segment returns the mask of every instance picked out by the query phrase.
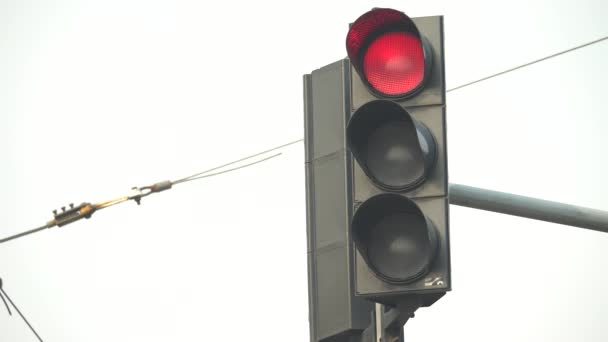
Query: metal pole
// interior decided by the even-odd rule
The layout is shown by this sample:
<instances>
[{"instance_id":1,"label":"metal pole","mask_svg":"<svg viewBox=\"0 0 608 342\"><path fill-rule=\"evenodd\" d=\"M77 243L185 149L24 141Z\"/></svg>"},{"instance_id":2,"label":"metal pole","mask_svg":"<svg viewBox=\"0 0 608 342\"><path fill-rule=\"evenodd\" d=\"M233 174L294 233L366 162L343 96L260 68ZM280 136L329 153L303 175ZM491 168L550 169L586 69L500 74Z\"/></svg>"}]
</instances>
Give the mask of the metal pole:
<instances>
[{"instance_id":1,"label":"metal pole","mask_svg":"<svg viewBox=\"0 0 608 342\"><path fill-rule=\"evenodd\" d=\"M371 323L374 324L375 322L375 331L376 333L374 342L383 342L384 336L384 331L382 319L383 315L384 307L384 305L377 303L375 303L374 309L375 311L374 316L376 321Z\"/></svg>"},{"instance_id":2,"label":"metal pole","mask_svg":"<svg viewBox=\"0 0 608 342\"><path fill-rule=\"evenodd\" d=\"M604 232L608 232L608 212L599 210L539 199L507 193L478 188L457 184L450 184L449 189L449 200L450 204L490 211L572 226Z\"/></svg>"}]
</instances>

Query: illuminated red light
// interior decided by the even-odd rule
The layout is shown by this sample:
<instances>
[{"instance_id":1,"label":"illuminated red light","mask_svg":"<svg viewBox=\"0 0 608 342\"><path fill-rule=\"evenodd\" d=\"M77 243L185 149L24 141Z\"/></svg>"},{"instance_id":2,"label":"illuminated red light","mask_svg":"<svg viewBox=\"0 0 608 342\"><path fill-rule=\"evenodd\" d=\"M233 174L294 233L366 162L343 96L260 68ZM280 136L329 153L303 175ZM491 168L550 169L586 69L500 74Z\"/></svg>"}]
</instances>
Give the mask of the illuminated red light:
<instances>
[{"instance_id":1,"label":"illuminated red light","mask_svg":"<svg viewBox=\"0 0 608 342\"><path fill-rule=\"evenodd\" d=\"M377 90L388 95L397 95L407 93L418 87L423 82L425 69L424 53L421 42L417 37L405 32L388 32L375 39L369 46L363 58L363 70L366 80Z\"/></svg>"},{"instance_id":2,"label":"illuminated red light","mask_svg":"<svg viewBox=\"0 0 608 342\"><path fill-rule=\"evenodd\" d=\"M365 83L375 92L381 95L400 98L405 97L417 92L423 85L430 67L425 54L425 47L418 31L412 20L403 13L392 9L374 9L361 16L352 24L347 36L346 43L347 52L351 62Z\"/></svg>"}]
</instances>

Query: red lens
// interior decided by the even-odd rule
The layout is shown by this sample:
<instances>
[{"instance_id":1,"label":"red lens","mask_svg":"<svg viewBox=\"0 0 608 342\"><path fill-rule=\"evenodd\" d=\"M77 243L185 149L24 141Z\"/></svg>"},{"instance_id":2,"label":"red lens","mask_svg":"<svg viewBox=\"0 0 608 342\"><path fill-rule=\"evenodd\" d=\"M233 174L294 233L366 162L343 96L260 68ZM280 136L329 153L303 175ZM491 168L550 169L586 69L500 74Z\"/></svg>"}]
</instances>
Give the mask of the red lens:
<instances>
[{"instance_id":1,"label":"red lens","mask_svg":"<svg viewBox=\"0 0 608 342\"><path fill-rule=\"evenodd\" d=\"M399 95L407 93L413 90L423 82L425 70L425 66L424 53L422 43L419 38L407 32L387 32L374 40L367 49L363 58L363 71L367 80L372 86L376 90L387 95Z\"/></svg>"}]
</instances>

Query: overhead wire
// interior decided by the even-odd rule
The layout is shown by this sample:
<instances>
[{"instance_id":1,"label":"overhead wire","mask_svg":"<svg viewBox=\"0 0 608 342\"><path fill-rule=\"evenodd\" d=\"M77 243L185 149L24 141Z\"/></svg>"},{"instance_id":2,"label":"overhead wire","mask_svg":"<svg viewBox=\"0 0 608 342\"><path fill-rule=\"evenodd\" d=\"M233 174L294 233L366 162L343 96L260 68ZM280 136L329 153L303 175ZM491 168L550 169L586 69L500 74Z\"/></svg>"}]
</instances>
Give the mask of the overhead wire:
<instances>
[{"instance_id":1,"label":"overhead wire","mask_svg":"<svg viewBox=\"0 0 608 342\"><path fill-rule=\"evenodd\" d=\"M105 208L121 203L122 203L127 201L131 199L127 196L123 196L118 198L101 202L95 204L96 209L101 209Z\"/></svg>"},{"instance_id":2,"label":"overhead wire","mask_svg":"<svg viewBox=\"0 0 608 342\"><path fill-rule=\"evenodd\" d=\"M176 184L219 175L245 168L253 165L258 164L281 155L281 153L277 153L273 155L236 167L212 173L211 172L237 163L290 145L298 141L289 143L244 157L238 160L221 165L192 175L175 181L165 181L142 187L134 187L131 194L127 196L122 196L117 198L96 203L97 204L83 203L75 207L73 205L66 211L64 207L62 212L58 213L54 210L54 219L40 227L0 239L0 243L8 241L46 229L56 226L60 227L84 218L90 218L94 212L111 206L131 200L135 200L139 205L142 198L156 192L160 192L169 189Z\"/></svg>"},{"instance_id":3,"label":"overhead wire","mask_svg":"<svg viewBox=\"0 0 608 342\"><path fill-rule=\"evenodd\" d=\"M505 70L467 83L449 89L445 92L448 92L464 88L480 82L485 81L528 66L539 63L570 52L599 43L608 39L608 36L604 36L604 37L567 49L547 56L524 64L514 67Z\"/></svg>"},{"instance_id":4,"label":"overhead wire","mask_svg":"<svg viewBox=\"0 0 608 342\"><path fill-rule=\"evenodd\" d=\"M178 183L182 183L188 179L204 174L235 164L239 162L259 156L294 144L299 142L304 139L300 139L294 141L283 144L257 153L243 157L237 160L226 163L212 168L192 175L178 180L173 182L174 184Z\"/></svg>"},{"instance_id":5,"label":"overhead wire","mask_svg":"<svg viewBox=\"0 0 608 342\"><path fill-rule=\"evenodd\" d=\"M41 342L43 342L42 338L39 335L30 323L15 304L11 299L3 288L1 278L0 281L0 296L3 300L4 302L4 297L7 299L22 319L28 326L30 329L38 339ZM8 310L8 305L5 301L6 306L7 304L7 308ZM9 310L9 315L10 313L10 308ZM4 296L3 298L2 295Z\"/></svg>"},{"instance_id":6,"label":"overhead wire","mask_svg":"<svg viewBox=\"0 0 608 342\"><path fill-rule=\"evenodd\" d=\"M12 313L8 304L1 291L0 294L0 300L1 298L10 316L12 316ZM0 277L0 289L2 286L2 280Z\"/></svg>"},{"instance_id":7,"label":"overhead wire","mask_svg":"<svg viewBox=\"0 0 608 342\"><path fill-rule=\"evenodd\" d=\"M1 239L0 238L0 243L2 243L21 237L27 235L49 228L49 224L48 223L40 227L36 228L17 234Z\"/></svg>"},{"instance_id":8,"label":"overhead wire","mask_svg":"<svg viewBox=\"0 0 608 342\"><path fill-rule=\"evenodd\" d=\"M195 180L199 179L206 178L222 174L234 171L254 165L276 157L282 154L278 153L268 157L246 164L236 167L213 173L207 173L211 171L202 172L204 173L199 173L196 177L192 176L172 182L173 184L177 184ZM232 163L227 165L235 164L235 162ZM256 156L260 154L254 155ZM216 170L219 168L215 168Z\"/></svg>"}]
</instances>

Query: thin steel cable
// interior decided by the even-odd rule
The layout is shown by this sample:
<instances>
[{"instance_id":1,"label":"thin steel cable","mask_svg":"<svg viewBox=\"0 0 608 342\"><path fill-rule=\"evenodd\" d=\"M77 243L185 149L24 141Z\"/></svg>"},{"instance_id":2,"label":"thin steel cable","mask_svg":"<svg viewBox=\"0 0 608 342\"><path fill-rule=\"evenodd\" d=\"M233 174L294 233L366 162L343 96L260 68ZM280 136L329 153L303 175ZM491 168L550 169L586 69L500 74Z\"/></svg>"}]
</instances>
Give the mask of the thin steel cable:
<instances>
[{"instance_id":1,"label":"thin steel cable","mask_svg":"<svg viewBox=\"0 0 608 342\"><path fill-rule=\"evenodd\" d=\"M474 81L469 82L449 89L445 92L448 92L464 88L477 83L511 72L537 63L568 53L606 40L608 36L597 39L593 41L559 52L524 64L511 68L495 74L490 75Z\"/></svg>"},{"instance_id":2,"label":"thin steel cable","mask_svg":"<svg viewBox=\"0 0 608 342\"><path fill-rule=\"evenodd\" d=\"M6 292L3 288L0 288L0 292L2 292L6 297L10 303L28 326L32 332L33 332L40 342L44 342L29 322L10 298Z\"/></svg>"},{"instance_id":3,"label":"thin steel cable","mask_svg":"<svg viewBox=\"0 0 608 342\"><path fill-rule=\"evenodd\" d=\"M94 207L99 210L99 209L103 209L114 205L128 201L129 201L129 197L128 196L124 196L119 198L118 198L102 202L95 204Z\"/></svg>"},{"instance_id":4,"label":"thin steel cable","mask_svg":"<svg viewBox=\"0 0 608 342\"><path fill-rule=\"evenodd\" d=\"M189 181L218 175L234 171L251 166L281 155L281 152L268 157L237 167L210 174L209 173L210 171L219 169L228 165L232 165L239 161L245 160L271 151L297 143L299 141L295 141L246 157L241 159L194 175L171 183L173 184L177 184ZM41 227L37 228L5 238L0 240L0 243L6 242L26 235L34 233L47 228L53 227L58 222L54 221L50 221L50 222ZM121 203L128 201L133 198L127 196L97 203L93 206L95 210L99 210ZM149 195L150 193L140 196L143 197Z\"/></svg>"},{"instance_id":5,"label":"thin steel cable","mask_svg":"<svg viewBox=\"0 0 608 342\"><path fill-rule=\"evenodd\" d=\"M196 177L190 177L173 182L173 184L176 184L190 181L199 179L206 178L222 174L234 171L254 165L276 157L280 155L281 155L281 153L277 153L277 154L258 160L257 161L242 165L238 167L233 168L220 171L221 172L203 174Z\"/></svg>"},{"instance_id":6,"label":"thin steel cable","mask_svg":"<svg viewBox=\"0 0 608 342\"><path fill-rule=\"evenodd\" d=\"M12 313L9 306L1 292L0 293L0 297L4 303L8 311L9 315L13 316L12 315ZM0 277L0 290L2 287L2 281Z\"/></svg>"},{"instance_id":7,"label":"thin steel cable","mask_svg":"<svg viewBox=\"0 0 608 342\"><path fill-rule=\"evenodd\" d=\"M283 148L299 142L303 141L303 139L299 139L294 141L283 144L269 149L264 151L253 154L225 164L218 166L212 168L192 175L178 180L172 183L174 184L183 182L191 178L211 172L234 164L254 157Z\"/></svg>"},{"instance_id":8,"label":"thin steel cable","mask_svg":"<svg viewBox=\"0 0 608 342\"><path fill-rule=\"evenodd\" d=\"M49 223L48 223L43 226L30 230L14 235L10 236L6 238L0 239L0 244L11 240L14 239L27 235L49 228Z\"/></svg>"}]
</instances>

